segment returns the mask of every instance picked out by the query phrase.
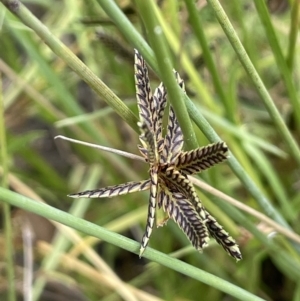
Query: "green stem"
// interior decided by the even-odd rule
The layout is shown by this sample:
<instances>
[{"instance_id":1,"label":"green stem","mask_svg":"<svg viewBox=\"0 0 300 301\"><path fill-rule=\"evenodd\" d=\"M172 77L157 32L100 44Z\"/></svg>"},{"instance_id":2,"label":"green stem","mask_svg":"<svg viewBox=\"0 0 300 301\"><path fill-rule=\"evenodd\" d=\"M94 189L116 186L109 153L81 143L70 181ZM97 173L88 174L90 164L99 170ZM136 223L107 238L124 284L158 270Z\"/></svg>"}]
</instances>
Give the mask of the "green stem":
<instances>
[{"instance_id":1,"label":"green stem","mask_svg":"<svg viewBox=\"0 0 300 301\"><path fill-rule=\"evenodd\" d=\"M287 65L291 72L293 71L293 67L294 63L295 53L297 39L298 29L299 31L300 13L300 2L296 0L294 0L293 3L291 10L291 22L290 27L289 44L287 57L286 62L287 60Z\"/></svg>"},{"instance_id":2,"label":"green stem","mask_svg":"<svg viewBox=\"0 0 300 301\"><path fill-rule=\"evenodd\" d=\"M33 30L49 47L55 54L67 63L69 67L73 69L93 90L115 110L118 115L122 118L133 128L138 132L137 121L137 117L132 112L92 71L57 38L51 33L47 27L43 24L22 4L18 1L9 1L1 0L22 22Z\"/></svg>"},{"instance_id":3,"label":"green stem","mask_svg":"<svg viewBox=\"0 0 300 301\"><path fill-rule=\"evenodd\" d=\"M111 232L108 230L92 223L52 207L46 204L34 201L26 197L0 187L0 196L3 201L17 207L55 221L84 233L95 237L134 253L139 254L139 243L138 243L116 233ZM248 292L241 288L204 271L199 269L179 260L152 249L148 247L144 254L144 257L156 262L208 285L226 293L240 300L247 301L261 301L264 300Z\"/></svg>"},{"instance_id":4,"label":"green stem","mask_svg":"<svg viewBox=\"0 0 300 301\"><path fill-rule=\"evenodd\" d=\"M289 148L291 154L300 166L300 151L299 147L293 138L291 134L285 124L280 114L272 100L259 75L253 65L247 54L236 33L226 14L218 0L208 0L208 2L211 6L214 11L216 16L218 20L234 49L241 63L257 89L272 119L279 132ZM262 6L265 1L255 0L256 2L260 2ZM300 105L298 104L295 110L300 111Z\"/></svg>"},{"instance_id":5,"label":"green stem","mask_svg":"<svg viewBox=\"0 0 300 301\"><path fill-rule=\"evenodd\" d=\"M14 267L14 263L13 256L14 258L13 241L13 236L11 220L11 209L9 204L5 203L3 206L4 221L5 241L5 256L7 275L8 297L8 301L15 301L16 299L15 280ZM4 188L8 187L8 162L10 161L8 158L6 140L5 122L4 117L4 102L2 94L2 78L0 72L0 132L1 158L3 170L3 174L1 184Z\"/></svg>"},{"instance_id":6,"label":"green stem","mask_svg":"<svg viewBox=\"0 0 300 301\"><path fill-rule=\"evenodd\" d=\"M255 5L259 16L262 23L265 29L266 34L277 64L277 66L281 74L282 78L287 90L288 98L290 99L293 109L295 115L296 123L297 128L300 129L300 103L295 86L293 83L293 79L289 68L288 67L280 46L273 26L270 17L267 6L265 1L258 0L254 0ZM299 28L296 24L296 30Z\"/></svg>"},{"instance_id":7,"label":"green stem","mask_svg":"<svg viewBox=\"0 0 300 301\"><path fill-rule=\"evenodd\" d=\"M178 37L171 26L167 19L166 19L156 3L152 2L153 6L152 7L158 21L162 28L169 46L170 50L177 60L178 61L173 64L178 66L180 65L184 69L197 96L205 106L212 110L216 110L215 101L208 88L206 83L202 78L193 62L185 50L182 44L182 37Z\"/></svg>"},{"instance_id":8,"label":"green stem","mask_svg":"<svg viewBox=\"0 0 300 301\"><path fill-rule=\"evenodd\" d=\"M155 59L154 52L133 25L119 8L115 1L103 0L97 0L98 3L108 16L115 24L120 31L126 38L143 56L145 60L153 69L159 75L159 71L157 63Z\"/></svg>"},{"instance_id":9,"label":"green stem","mask_svg":"<svg viewBox=\"0 0 300 301\"><path fill-rule=\"evenodd\" d=\"M59 264L59 258L60 254L65 253L69 247L71 243L66 237L63 232L58 232L52 242L53 247L52 252L47 255L44 259L41 265L41 269L43 272L36 280L33 287L33 301L39 300L42 292L47 281L47 273L48 273L56 269ZM69 212L73 215L78 217L82 217L86 212L92 199L87 199L84 201L78 199L73 202ZM92 169L87 180L84 184L82 188L93 187L101 176L102 171L97 167Z\"/></svg>"},{"instance_id":10,"label":"green stem","mask_svg":"<svg viewBox=\"0 0 300 301\"><path fill-rule=\"evenodd\" d=\"M170 53L162 29L155 16L153 8L153 4L151 0L146 1L142 0L137 1L148 35L150 41L156 56L161 78L167 89L170 101L175 111L178 120L182 129L187 145L190 149L194 149L198 147L197 141L185 103L184 96L175 78L172 68L172 64L170 60Z\"/></svg>"},{"instance_id":11,"label":"green stem","mask_svg":"<svg viewBox=\"0 0 300 301\"><path fill-rule=\"evenodd\" d=\"M223 103L226 110L226 113L229 120L234 123L235 121L234 112L230 103L230 99L226 94L223 88L219 75L211 54L211 50L210 50L204 33L203 26L200 15L196 8L195 1L191 0L184 0L189 14L189 20L194 30L195 35L197 38L201 46L203 52L203 56L206 63L206 65L210 72L214 86Z\"/></svg>"}]
</instances>

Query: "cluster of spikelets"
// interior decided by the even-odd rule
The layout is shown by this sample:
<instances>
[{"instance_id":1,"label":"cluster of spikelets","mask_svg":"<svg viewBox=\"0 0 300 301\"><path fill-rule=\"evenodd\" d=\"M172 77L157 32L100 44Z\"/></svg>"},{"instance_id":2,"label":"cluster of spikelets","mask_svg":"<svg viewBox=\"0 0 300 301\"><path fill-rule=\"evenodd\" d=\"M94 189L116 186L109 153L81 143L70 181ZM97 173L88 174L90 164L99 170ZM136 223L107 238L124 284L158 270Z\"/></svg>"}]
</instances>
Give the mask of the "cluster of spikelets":
<instances>
[{"instance_id":1,"label":"cluster of spikelets","mask_svg":"<svg viewBox=\"0 0 300 301\"><path fill-rule=\"evenodd\" d=\"M72 197L83 197L96 198L111 197L138 191L150 190L148 213L145 232L142 239L140 251L141 257L148 244L154 225L156 212L156 208L162 208L167 216L158 226L165 224L168 219L172 218L182 230L195 248L200 251L206 247L211 236L224 248L226 252L237 260L242 258L239 248L235 241L203 206L188 176L198 173L226 160L228 148L223 141L190 151L183 151L183 135L172 106L170 104L166 134L163 136L163 119L167 101L167 92L162 82L152 94L146 64L141 55L135 49L135 78L137 102L139 110L139 121L138 125L141 133L139 137L141 145L137 147L150 167L149 170L150 178L146 180L137 182L131 182L99 189L86 191L68 195ZM178 73L174 71L176 79L180 87L184 92L184 84Z\"/></svg>"}]
</instances>

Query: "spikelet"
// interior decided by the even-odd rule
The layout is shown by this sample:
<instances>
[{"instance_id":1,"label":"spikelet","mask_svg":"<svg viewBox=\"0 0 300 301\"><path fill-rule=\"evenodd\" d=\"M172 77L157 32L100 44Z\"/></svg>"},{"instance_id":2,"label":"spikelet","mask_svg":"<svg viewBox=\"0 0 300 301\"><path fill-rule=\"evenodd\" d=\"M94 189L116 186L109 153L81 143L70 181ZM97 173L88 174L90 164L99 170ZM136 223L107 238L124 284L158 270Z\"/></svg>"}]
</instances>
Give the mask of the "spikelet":
<instances>
[{"instance_id":1,"label":"spikelet","mask_svg":"<svg viewBox=\"0 0 300 301\"><path fill-rule=\"evenodd\" d=\"M226 144L223 142L216 142L218 143L208 145L204 147L199 148L195 150L180 153L176 160L174 164L181 172L187 174L185 175L190 175L198 173L224 161L227 159L227 153L228 149Z\"/></svg>"},{"instance_id":2,"label":"spikelet","mask_svg":"<svg viewBox=\"0 0 300 301\"><path fill-rule=\"evenodd\" d=\"M235 241L223 228L216 220L207 210L206 212L207 218L206 225L210 234L224 249L227 253L238 261L242 259L242 255L241 254L238 246Z\"/></svg>"},{"instance_id":3,"label":"spikelet","mask_svg":"<svg viewBox=\"0 0 300 301\"><path fill-rule=\"evenodd\" d=\"M136 94L139 111L139 118L140 122L145 122L149 129L153 132L153 121L156 115L156 110L152 95L148 73L148 69L147 68L144 60L137 50L135 50L135 76Z\"/></svg>"},{"instance_id":4,"label":"spikelet","mask_svg":"<svg viewBox=\"0 0 300 301\"><path fill-rule=\"evenodd\" d=\"M160 159L161 163L173 163L180 154L182 150L183 144L184 143L182 131L179 124L175 114L175 112L172 106L173 105L170 105L168 123L167 128L167 132L164 141L164 143ZM175 70L174 72L177 82L184 92L185 92L183 79L182 81L179 75Z\"/></svg>"},{"instance_id":5,"label":"spikelet","mask_svg":"<svg viewBox=\"0 0 300 301\"><path fill-rule=\"evenodd\" d=\"M129 182L121 184L93 190L87 190L82 192L70 194L67 196L74 198L79 198L83 197L92 198L101 198L108 197L108 198L135 192L147 190L150 188L150 180L151 179L137 182Z\"/></svg>"},{"instance_id":6,"label":"spikelet","mask_svg":"<svg viewBox=\"0 0 300 301\"><path fill-rule=\"evenodd\" d=\"M148 212L146 224L146 229L142 239L139 256L141 257L148 244L154 225L156 209L157 200L158 188L158 179L157 168L158 167L154 166L150 169L150 194L148 208Z\"/></svg>"},{"instance_id":7,"label":"spikelet","mask_svg":"<svg viewBox=\"0 0 300 301\"><path fill-rule=\"evenodd\" d=\"M154 133L157 143L157 147L159 151L160 152L164 142L164 138L162 137L163 121L164 112L167 102L167 92L162 82L155 90L153 96L153 100L157 109L157 112L154 120L153 121L154 129Z\"/></svg>"},{"instance_id":8,"label":"spikelet","mask_svg":"<svg viewBox=\"0 0 300 301\"><path fill-rule=\"evenodd\" d=\"M192 244L198 251L202 251L203 248L207 246L209 238L208 231L205 224L192 204L187 198L180 193L172 193L168 191L165 192L166 197L165 197L162 205L164 210L178 225L185 234Z\"/></svg>"}]
</instances>

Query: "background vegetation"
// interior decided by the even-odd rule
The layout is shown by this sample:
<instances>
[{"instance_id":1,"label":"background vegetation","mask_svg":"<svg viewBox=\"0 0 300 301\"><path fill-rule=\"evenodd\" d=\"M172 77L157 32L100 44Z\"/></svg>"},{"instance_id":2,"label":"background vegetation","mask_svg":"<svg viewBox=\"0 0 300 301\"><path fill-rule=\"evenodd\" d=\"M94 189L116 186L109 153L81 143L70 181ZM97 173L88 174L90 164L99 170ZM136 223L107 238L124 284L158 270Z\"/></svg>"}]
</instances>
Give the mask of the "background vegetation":
<instances>
[{"instance_id":1,"label":"background vegetation","mask_svg":"<svg viewBox=\"0 0 300 301\"><path fill-rule=\"evenodd\" d=\"M220 1L197 1L187 0L143 1L95 1L24 1L26 7L15 1L0 1L0 55L1 85L0 101L1 185L0 190L2 229L0 239L1 247L0 300L149 300L300 300L300 243L299 231L300 193L300 154L298 145L300 124L298 39L299 1ZM137 255L146 220L148 193L137 193L109 199L69 199L68 193L147 178L147 165L112 154L54 139L55 135L63 135L137 154L137 113L133 72L133 49L137 47L151 67L150 77L154 88L162 80L166 83L186 138L186 150L222 139L227 143L232 153L228 162L205 172L200 178L213 187L269 217L273 222L238 209L202 189L197 191L204 204L239 243L244 259L236 264L213 239L201 255L196 252L176 225L171 221L163 228L155 229L144 258L139 259ZM169 79L173 66L185 80L188 98L182 95ZM185 104L193 123L185 120Z\"/></svg>"}]
</instances>

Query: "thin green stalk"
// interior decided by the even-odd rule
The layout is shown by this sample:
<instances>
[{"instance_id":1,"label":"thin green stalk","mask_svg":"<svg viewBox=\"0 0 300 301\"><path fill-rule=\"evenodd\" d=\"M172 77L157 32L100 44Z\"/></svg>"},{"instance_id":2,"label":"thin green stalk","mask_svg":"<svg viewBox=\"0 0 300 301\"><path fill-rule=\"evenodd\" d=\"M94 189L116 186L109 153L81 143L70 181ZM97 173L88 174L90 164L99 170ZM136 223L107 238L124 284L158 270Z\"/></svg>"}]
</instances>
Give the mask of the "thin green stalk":
<instances>
[{"instance_id":1,"label":"thin green stalk","mask_svg":"<svg viewBox=\"0 0 300 301\"><path fill-rule=\"evenodd\" d=\"M168 21L164 16L159 8L157 4L152 1L152 6L154 13L157 17L158 21L162 28L168 42L170 49L175 56L180 60L174 64L176 65L180 64L185 71L198 97L204 105L212 110L216 110L215 100L209 91L207 85L204 81L199 74L199 71L195 67L193 62L190 57L185 50L182 44L182 37L178 37L174 31L174 30Z\"/></svg>"},{"instance_id":2,"label":"thin green stalk","mask_svg":"<svg viewBox=\"0 0 300 301\"><path fill-rule=\"evenodd\" d=\"M230 134L234 137L239 139L242 141L246 141L253 144L253 146L257 147L269 153L278 157L285 158L287 157L287 154L277 146L255 135L248 132L242 127L237 127L233 124L222 117L216 115L201 105L197 105L197 110L201 111L203 115L210 123L216 127L223 128L225 133Z\"/></svg>"},{"instance_id":3,"label":"thin green stalk","mask_svg":"<svg viewBox=\"0 0 300 301\"><path fill-rule=\"evenodd\" d=\"M252 162L256 163L256 168L261 170L261 174L265 176L266 182L268 182L270 187L273 191L275 197L278 201L281 207L283 214L289 221L294 222L297 217L297 212L294 211L287 194L282 183L279 178L278 174L276 172L273 167L267 159L262 151L256 148L250 143L246 144L244 149L248 153L250 158L252 158Z\"/></svg>"},{"instance_id":4,"label":"thin green stalk","mask_svg":"<svg viewBox=\"0 0 300 301\"><path fill-rule=\"evenodd\" d=\"M287 90L288 97L290 100L293 107L293 111L295 115L296 123L296 127L300 130L300 102L293 80L292 75L289 69L280 46L273 26L270 17L267 6L265 1L258 0L254 0L255 5L259 16L262 23L265 29L266 34L277 64L277 66L281 74L282 78ZM296 24L296 30L299 28Z\"/></svg>"},{"instance_id":5,"label":"thin green stalk","mask_svg":"<svg viewBox=\"0 0 300 301\"><path fill-rule=\"evenodd\" d=\"M182 129L187 145L190 149L197 148L198 146L197 140L188 114L183 95L180 90L181 90L175 78L172 68L172 64L170 60L170 53L162 29L155 16L152 6L153 5L151 0L146 1L142 0L137 1L148 35L150 41L156 56L161 78L167 89L170 101L175 111L178 120Z\"/></svg>"},{"instance_id":6,"label":"thin green stalk","mask_svg":"<svg viewBox=\"0 0 300 301\"><path fill-rule=\"evenodd\" d=\"M287 60L287 65L291 73L293 70L294 60L295 56L295 52L297 39L297 35L299 30L300 16L300 3L298 0L294 0L293 3L291 10L291 22L290 26L289 43L288 52L286 62Z\"/></svg>"},{"instance_id":7,"label":"thin green stalk","mask_svg":"<svg viewBox=\"0 0 300 301\"><path fill-rule=\"evenodd\" d=\"M0 187L0 196L3 201L28 211L63 224L84 233L88 235L94 236L100 239L129 251L138 254L139 252L139 243L138 243L116 233L111 232L106 229L87 221L52 207L46 204L34 201L26 197ZM148 247L144 253L144 257L199 281L226 293L240 300L247 301L262 301L263 299L252 294L237 286L179 260L152 249Z\"/></svg>"},{"instance_id":8,"label":"thin green stalk","mask_svg":"<svg viewBox=\"0 0 300 301\"><path fill-rule=\"evenodd\" d=\"M236 33L234 29L222 7L218 0L208 0L208 2L211 6L219 22L228 38L240 61L249 76L253 82L258 91L275 125L282 136L287 145L289 149L291 154L300 166L300 151L299 147L293 138L271 98L260 77L253 65L247 54ZM300 105L295 109L300 111ZM261 3L264 3L264 1L257 1Z\"/></svg>"},{"instance_id":9,"label":"thin green stalk","mask_svg":"<svg viewBox=\"0 0 300 301\"><path fill-rule=\"evenodd\" d=\"M13 243L13 236L11 220L10 205L6 203L3 206L4 221L5 237L5 252L6 266L7 276L8 298L9 301L15 301L16 299L15 281L14 266L14 262L13 258L14 254ZM6 140L6 136L4 114L4 102L2 92L2 78L0 72L0 133L1 163L3 170L3 174L1 183L2 187L7 188L8 186L8 158Z\"/></svg>"},{"instance_id":10,"label":"thin green stalk","mask_svg":"<svg viewBox=\"0 0 300 301\"><path fill-rule=\"evenodd\" d=\"M203 56L206 63L206 65L210 72L214 86L225 107L227 117L231 122L235 123L235 113L232 109L232 104L230 104L231 101L224 91L218 72L211 54L211 50L210 50L204 33L203 26L200 15L196 8L195 1L191 0L184 0L189 14L189 20L194 30L195 35L197 38L201 46L203 52Z\"/></svg>"},{"instance_id":11,"label":"thin green stalk","mask_svg":"<svg viewBox=\"0 0 300 301\"><path fill-rule=\"evenodd\" d=\"M36 280L33 287L33 301L40 299L40 296L46 283L47 275L48 272L55 270L59 263L59 258L60 254L66 252L69 247L71 243L65 236L62 232L58 232L52 242L53 247L53 251L46 256L41 264L41 268L43 272ZM69 213L75 216L80 217L84 216L85 213L89 206L91 199L87 199L83 200L82 199L78 199L73 202L71 207ZM101 176L102 171L97 167L92 169L87 180L84 184L85 187L93 187Z\"/></svg>"},{"instance_id":12,"label":"thin green stalk","mask_svg":"<svg viewBox=\"0 0 300 301\"><path fill-rule=\"evenodd\" d=\"M0 0L13 13L26 25L32 29L51 49L55 54L66 62L70 68L71 68L104 100L126 121L131 127L138 131L137 124L137 117L132 112L92 71L57 38L53 35L46 26L42 23L22 4L18 1L10 1Z\"/></svg>"},{"instance_id":13,"label":"thin green stalk","mask_svg":"<svg viewBox=\"0 0 300 301\"><path fill-rule=\"evenodd\" d=\"M105 0L97 0L98 3L108 16L116 25L119 30L134 47L139 50L143 57L146 61L153 69L159 75L159 71L157 63L155 59L154 52L129 20L120 9L117 4L113 1Z\"/></svg>"},{"instance_id":14,"label":"thin green stalk","mask_svg":"<svg viewBox=\"0 0 300 301\"><path fill-rule=\"evenodd\" d=\"M255 48L255 43L253 43L253 38L251 30L251 26L247 26L248 19L245 18L244 7L244 2L243 2L239 0L235 0L233 1L232 2L232 7L233 13L235 17L238 21L238 26L241 30L242 34L242 42L246 50L246 51L250 58L250 59L257 70L257 52Z\"/></svg>"}]
</instances>

